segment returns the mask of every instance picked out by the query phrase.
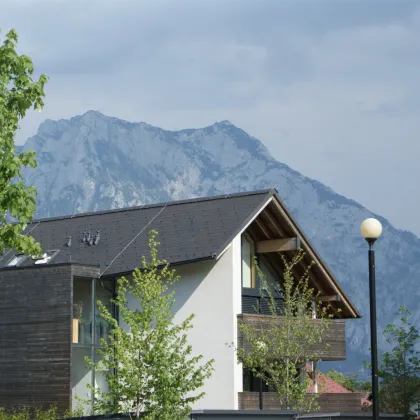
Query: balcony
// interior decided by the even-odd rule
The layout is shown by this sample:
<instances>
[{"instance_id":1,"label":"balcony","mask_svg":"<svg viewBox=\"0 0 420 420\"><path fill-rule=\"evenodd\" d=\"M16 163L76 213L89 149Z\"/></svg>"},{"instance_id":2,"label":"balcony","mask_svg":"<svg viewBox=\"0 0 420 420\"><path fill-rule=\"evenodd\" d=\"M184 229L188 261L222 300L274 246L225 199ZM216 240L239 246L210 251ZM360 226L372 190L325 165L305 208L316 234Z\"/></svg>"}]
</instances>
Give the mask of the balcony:
<instances>
[{"instance_id":1,"label":"balcony","mask_svg":"<svg viewBox=\"0 0 420 420\"><path fill-rule=\"evenodd\" d=\"M361 394L357 392L353 393L320 393L317 402L320 408L319 412L349 412L356 413L362 411L361 402ZM259 410L259 392L240 392L238 395L238 399L239 409L246 410ZM273 392L263 392L263 408L269 410L276 410L281 409L275 393Z\"/></svg>"},{"instance_id":2,"label":"balcony","mask_svg":"<svg viewBox=\"0 0 420 420\"><path fill-rule=\"evenodd\" d=\"M324 341L317 346L318 348L316 352L320 360L327 361L337 361L346 359L345 321L332 320L330 326L325 335ZM244 314L246 313L238 315L238 322L242 322L251 325L257 329L267 328L272 321L273 317L269 315L259 314ZM245 343L239 331L238 332L238 345L243 348L247 349L247 343ZM282 317L274 317L280 325L282 321ZM320 320L311 320L315 325Z\"/></svg>"}]
</instances>

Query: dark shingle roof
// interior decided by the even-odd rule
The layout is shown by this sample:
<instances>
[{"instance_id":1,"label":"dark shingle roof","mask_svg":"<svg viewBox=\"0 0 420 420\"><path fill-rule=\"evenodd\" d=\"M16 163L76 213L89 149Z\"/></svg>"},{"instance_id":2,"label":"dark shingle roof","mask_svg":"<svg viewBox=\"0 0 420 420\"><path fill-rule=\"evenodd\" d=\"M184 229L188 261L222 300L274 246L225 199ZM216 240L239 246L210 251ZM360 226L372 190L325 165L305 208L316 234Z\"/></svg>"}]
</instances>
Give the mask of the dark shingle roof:
<instances>
[{"instance_id":1,"label":"dark shingle roof","mask_svg":"<svg viewBox=\"0 0 420 420\"><path fill-rule=\"evenodd\" d=\"M275 193L274 189L255 192L189 200L100 212L79 214L72 216L47 219L36 221L25 230L41 243L43 251L60 249L60 251L49 264L57 264L70 262L91 265L99 265L102 275L109 275L130 272L139 265L141 256L148 255L148 241L150 229L158 230L158 239L161 244L159 248L159 258L167 260L171 265L214 258L220 254L239 232L257 213L268 199ZM90 246L81 242L84 232L89 231L93 234L100 230L100 240L97 246ZM0 268L4 267L15 254L9 251L0 260ZM34 261L28 257L19 267L32 266ZM73 237L71 248L65 245L69 236Z\"/></svg>"}]
</instances>

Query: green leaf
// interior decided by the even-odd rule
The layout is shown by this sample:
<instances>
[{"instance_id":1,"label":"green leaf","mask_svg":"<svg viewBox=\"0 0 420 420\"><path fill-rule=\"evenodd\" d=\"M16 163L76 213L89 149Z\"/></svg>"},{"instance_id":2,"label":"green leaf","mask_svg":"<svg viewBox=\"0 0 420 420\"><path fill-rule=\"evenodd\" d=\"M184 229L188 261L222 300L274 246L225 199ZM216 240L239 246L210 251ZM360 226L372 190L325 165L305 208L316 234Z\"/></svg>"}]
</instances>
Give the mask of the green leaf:
<instances>
[{"instance_id":1,"label":"green leaf","mask_svg":"<svg viewBox=\"0 0 420 420\"><path fill-rule=\"evenodd\" d=\"M19 126L19 122L30 108L34 107L39 108L43 106L44 88L48 78L42 74L38 81L34 81L31 76L34 70L32 60L27 56L18 54L17 50L18 34L14 29L6 34L5 41L0 46L0 189L0 214L4 215L0 229L0 249L9 248L32 255L40 253L40 246L33 239L22 234L23 224L31 220L36 209L35 204L36 191L34 187L26 187L21 181L21 167L36 167L35 152L22 153L16 157L14 139ZM13 227L6 223L5 215L12 215L19 223Z\"/></svg>"},{"instance_id":2,"label":"green leaf","mask_svg":"<svg viewBox=\"0 0 420 420\"><path fill-rule=\"evenodd\" d=\"M101 316L111 327L111 334L108 340L102 339L102 348L97 351L102 357L99 363L93 363L88 356L85 360L89 368L103 372L108 382L108 390L95 389L94 413L99 414L122 412L145 412L144 420L184 420L191 410L192 404L204 396L200 389L213 370L213 360L203 361L202 355L195 355L187 340L187 332L192 326L193 315L188 316L183 322L175 323L173 313L174 293L169 293L169 287L180 279L166 262L158 259L156 232L152 231L149 238L150 260L143 257L141 269L136 269L129 278L123 277L117 280L117 296L112 302L117 306L121 323L127 326L126 329L119 325L102 301L97 302ZM129 295L136 299L139 309L134 309L130 298L130 304L127 299Z\"/></svg>"}]
</instances>

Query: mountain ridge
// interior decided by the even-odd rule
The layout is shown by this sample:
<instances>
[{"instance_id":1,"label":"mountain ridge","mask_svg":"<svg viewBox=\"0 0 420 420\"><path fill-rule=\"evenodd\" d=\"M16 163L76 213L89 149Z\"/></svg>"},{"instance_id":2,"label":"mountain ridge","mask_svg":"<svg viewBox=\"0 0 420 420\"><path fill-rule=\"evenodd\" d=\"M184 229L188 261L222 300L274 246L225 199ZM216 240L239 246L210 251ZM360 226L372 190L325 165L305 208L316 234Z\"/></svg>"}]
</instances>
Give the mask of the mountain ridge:
<instances>
[{"instance_id":1,"label":"mountain ridge","mask_svg":"<svg viewBox=\"0 0 420 420\"><path fill-rule=\"evenodd\" d=\"M367 247L359 232L360 222L367 217L377 217L383 224L385 232L377 244L378 319L381 328L394 319L392 315L403 302L414 308L420 296L420 288L416 283L420 277L420 239L410 232L395 228L386 218L372 213L358 202L338 194L323 184L304 175L273 158L263 143L226 120L202 128L173 131L165 130L142 122L138 123L129 122L94 111L88 111L82 115L57 121L47 120L41 124L36 135L29 138L24 146L25 150L33 149L37 152L38 170L24 170L26 181L38 188L38 215L58 215L175 200L211 195L258 190L275 187L286 206L337 278L351 299L362 313L368 308L367 267ZM354 370L362 357L367 358L369 343L368 312L361 321L348 323L349 365ZM407 278L406 285L395 292L395 285ZM420 309L415 310L415 319L420 323Z\"/></svg>"}]
</instances>

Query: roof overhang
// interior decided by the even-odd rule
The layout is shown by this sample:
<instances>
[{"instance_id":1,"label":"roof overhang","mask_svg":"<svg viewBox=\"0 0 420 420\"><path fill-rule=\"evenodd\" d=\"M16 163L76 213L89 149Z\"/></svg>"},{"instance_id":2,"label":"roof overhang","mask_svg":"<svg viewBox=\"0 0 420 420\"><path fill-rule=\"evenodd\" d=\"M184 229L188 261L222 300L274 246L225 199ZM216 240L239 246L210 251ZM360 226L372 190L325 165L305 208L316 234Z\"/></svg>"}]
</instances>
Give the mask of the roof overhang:
<instances>
[{"instance_id":1,"label":"roof overhang","mask_svg":"<svg viewBox=\"0 0 420 420\"><path fill-rule=\"evenodd\" d=\"M340 310L339 318L360 318L358 311L348 298L337 280L327 265L319 255L281 200L276 190L268 190L264 199L247 220L229 241L223 249L217 254L216 258L220 258L230 245L234 237L240 235L248 229L252 229L255 225L260 233L259 241L259 248L266 252L283 252L287 255L300 248L304 250L305 255L302 263L307 267L312 263L313 265L310 271L311 278L315 286L321 293L319 300L324 302L328 301L331 305ZM264 229L264 225L270 227Z\"/></svg>"}]
</instances>

